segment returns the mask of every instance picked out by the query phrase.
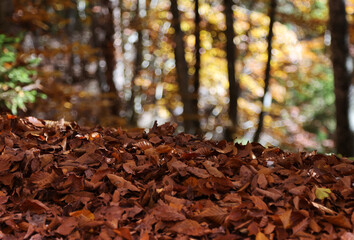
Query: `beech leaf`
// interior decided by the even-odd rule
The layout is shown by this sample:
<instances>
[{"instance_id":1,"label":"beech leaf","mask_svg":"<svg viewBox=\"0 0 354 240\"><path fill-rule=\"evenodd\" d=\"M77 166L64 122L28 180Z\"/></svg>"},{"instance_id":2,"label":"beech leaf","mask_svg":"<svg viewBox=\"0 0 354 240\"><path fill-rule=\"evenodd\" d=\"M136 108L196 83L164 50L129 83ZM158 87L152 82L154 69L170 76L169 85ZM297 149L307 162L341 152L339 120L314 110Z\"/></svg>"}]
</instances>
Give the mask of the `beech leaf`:
<instances>
[{"instance_id":1,"label":"beech leaf","mask_svg":"<svg viewBox=\"0 0 354 240\"><path fill-rule=\"evenodd\" d=\"M331 190L327 188L316 188L315 192L316 196L319 200L322 200L329 197L329 193L331 193Z\"/></svg>"}]
</instances>

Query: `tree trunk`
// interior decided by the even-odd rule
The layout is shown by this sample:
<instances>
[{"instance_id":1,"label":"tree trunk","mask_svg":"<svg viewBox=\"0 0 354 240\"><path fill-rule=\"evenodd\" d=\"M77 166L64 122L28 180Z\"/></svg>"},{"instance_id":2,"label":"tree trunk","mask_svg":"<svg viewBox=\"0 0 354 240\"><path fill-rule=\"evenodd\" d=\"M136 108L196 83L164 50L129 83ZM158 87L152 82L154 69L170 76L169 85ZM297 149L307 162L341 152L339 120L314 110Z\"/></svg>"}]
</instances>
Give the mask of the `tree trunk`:
<instances>
[{"instance_id":1,"label":"tree trunk","mask_svg":"<svg viewBox=\"0 0 354 240\"><path fill-rule=\"evenodd\" d=\"M201 134L200 124L198 110L199 89L200 83L200 78L199 74L201 66L200 45L200 24L199 5L199 1L195 0L195 51L195 55L196 59L195 66L194 80L193 97L192 101L193 111L197 116L197 118L193 120L193 126L196 132L196 133Z\"/></svg>"},{"instance_id":2,"label":"tree trunk","mask_svg":"<svg viewBox=\"0 0 354 240\"><path fill-rule=\"evenodd\" d=\"M143 58L143 37L142 30L143 28L140 16L139 14L140 10L140 5L139 7L140 2L141 1L137 0L136 12L136 16L135 17L137 25L136 24L138 36L137 42L135 43L136 57L135 55L134 73L131 82L131 96L129 104L129 108L131 109L131 113L129 121L129 124L134 127L136 127L137 123L137 114L135 110L135 97L138 92L139 87L135 85L135 81L139 76L140 71Z\"/></svg>"},{"instance_id":3,"label":"tree trunk","mask_svg":"<svg viewBox=\"0 0 354 240\"><path fill-rule=\"evenodd\" d=\"M191 94L189 86L189 82L188 67L185 57L184 44L183 40L184 34L181 29L180 24L180 20L178 8L177 4L177 0L171 0L171 5L170 10L173 16L172 25L175 31L174 37L175 43L174 54L175 52L176 67L177 79L179 90L180 95L184 106L183 116L183 120L185 132L190 133L195 133L195 130L193 126L193 118L195 117L195 113L193 110L191 98Z\"/></svg>"},{"instance_id":4,"label":"tree trunk","mask_svg":"<svg viewBox=\"0 0 354 240\"><path fill-rule=\"evenodd\" d=\"M237 126L238 113L237 110L237 102L240 92L240 87L235 75L236 73L235 67L236 55L236 47L233 41L235 37L235 33L233 25L234 23L232 5L233 7L233 0L224 0L224 12L226 20L226 28L225 32L226 38L226 43L227 65L228 70L229 92L229 100L230 98L229 104L228 115L231 122L231 127L227 127L225 130L225 139L228 141L232 141L234 138L234 134L236 130Z\"/></svg>"},{"instance_id":5,"label":"tree trunk","mask_svg":"<svg viewBox=\"0 0 354 240\"><path fill-rule=\"evenodd\" d=\"M348 24L346 19L345 0L338 0L336 1L332 0L328 1L329 7L329 25L331 33L331 58L333 66L334 76L334 82L336 101L335 99L336 113L336 120L337 124L336 131L336 144L337 152L345 156L353 156L354 147L353 144L352 134L349 123L349 90L351 83L351 74L347 64L349 60L348 37Z\"/></svg>"},{"instance_id":6,"label":"tree trunk","mask_svg":"<svg viewBox=\"0 0 354 240\"><path fill-rule=\"evenodd\" d=\"M109 88L109 92L111 97L113 98L111 110L111 113L116 116L119 116L120 104L119 95L114 82L114 78L113 74L115 69L116 63L115 55L114 38L113 38L115 31L113 14L113 10L111 5L110 0L104 0L103 3L104 6L107 7L108 11L106 18L107 20L105 26L105 40L102 46L102 49L106 64L106 70L105 75L107 84Z\"/></svg>"},{"instance_id":7,"label":"tree trunk","mask_svg":"<svg viewBox=\"0 0 354 240\"><path fill-rule=\"evenodd\" d=\"M275 21L275 17L277 4L277 0L271 0L269 15L270 20L268 36L267 37L268 46L267 51L268 56L266 66L265 72L264 89L264 93L261 99L262 104L261 109L261 111L259 117L258 126L253 139L254 142L258 142L262 131L263 127L264 118L267 112L266 111L266 107L270 107L269 106L265 106L265 102L269 89L270 74L271 68L272 48L273 30L273 26Z\"/></svg>"}]
</instances>

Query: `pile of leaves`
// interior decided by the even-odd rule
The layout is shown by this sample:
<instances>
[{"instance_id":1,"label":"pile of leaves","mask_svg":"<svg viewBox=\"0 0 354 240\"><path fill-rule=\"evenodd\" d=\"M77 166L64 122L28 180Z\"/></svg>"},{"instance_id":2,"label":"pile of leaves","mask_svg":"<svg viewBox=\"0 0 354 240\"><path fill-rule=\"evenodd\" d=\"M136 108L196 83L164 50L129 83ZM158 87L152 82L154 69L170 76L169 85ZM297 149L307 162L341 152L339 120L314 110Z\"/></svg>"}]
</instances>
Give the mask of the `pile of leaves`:
<instances>
[{"instance_id":1,"label":"pile of leaves","mask_svg":"<svg viewBox=\"0 0 354 240\"><path fill-rule=\"evenodd\" d=\"M11 115L2 115L0 122L0 238L7 239L216 239L353 239L354 213L354 165L352 161L332 155L302 152L298 153L287 153L278 148L266 148L254 142L243 145L222 141L207 141L192 135L181 133L176 136L174 124L155 125L147 132L140 130L124 131L120 129L102 128L89 129L81 128L74 123L46 121L32 117L18 118Z\"/></svg>"}]
</instances>

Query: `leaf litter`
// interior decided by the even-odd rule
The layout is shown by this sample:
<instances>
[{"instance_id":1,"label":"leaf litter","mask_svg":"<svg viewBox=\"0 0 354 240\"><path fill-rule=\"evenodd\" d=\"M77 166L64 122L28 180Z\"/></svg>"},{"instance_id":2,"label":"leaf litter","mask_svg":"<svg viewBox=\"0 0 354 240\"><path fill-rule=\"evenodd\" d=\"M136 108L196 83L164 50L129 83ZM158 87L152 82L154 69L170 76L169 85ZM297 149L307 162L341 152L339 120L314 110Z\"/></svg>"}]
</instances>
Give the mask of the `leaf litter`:
<instances>
[{"instance_id":1,"label":"leaf litter","mask_svg":"<svg viewBox=\"0 0 354 240\"><path fill-rule=\"evenodd\" d=\"M41 120L33 117L21 118L10 115L1 115L0 123L0 239L178 239L339 239L348 240L354 238L354 163L346 158L312 152L289 153L274 147L265 148L256 142L243 145L237 143L208 141L186 133L175 134L176 125L168 123L160 126L156 124L147 132L137 129L129 131L118 129L97 127L93 129L83 128L74 123Z\"/></svg>"}]
</instances>

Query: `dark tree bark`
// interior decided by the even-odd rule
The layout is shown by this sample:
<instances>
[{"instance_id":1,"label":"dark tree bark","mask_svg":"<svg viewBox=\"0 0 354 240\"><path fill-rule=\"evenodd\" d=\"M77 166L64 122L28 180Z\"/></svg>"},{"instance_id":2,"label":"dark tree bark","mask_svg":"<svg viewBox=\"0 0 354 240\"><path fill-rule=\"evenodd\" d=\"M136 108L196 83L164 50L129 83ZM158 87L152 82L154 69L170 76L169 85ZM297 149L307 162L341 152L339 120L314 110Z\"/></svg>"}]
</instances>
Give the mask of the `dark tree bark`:
<instances>
[{"instance_id":1,"label":"dark tree bark","mask_svg":"<svg viewBox=\"0 0 354 240\"><path fill-rule=\"evenodd\" d=\"M272 50L273 28L274 23L275 21L275 17L277 4L277 0L271 0L269 15L270 20L268 36L267 37L268 46L267 51L268 56L266 66L265 72L264 89L264 93L261 99L262 105L261 111L259 117L258 126L253 139L254 142L258 142L262 131L263 127L264 118L267 113L265 107L265 102L269 89L270 74L271 68Z\"/></svg>"},{"instance_id":2,"label":"dark tree bark","mask_svg":"<svg viewBox=\"0 0 354 240\"><path fill-rule=\"evenodd\" d=\"M237 102L240 92L240 88L239 83L236 79L235 61L237 57L236 54L236 47L233 41L235 37L235 33L233 25L234 21L233 16L233 9L232 11L233 1L231 0L224 0L224 12L226 20L226 28L225 32L226 38L226 44L227 64L228 70L229 92L229 100L230 98L229 104L228 115L231 122L231 127L225 128L225 139L231 142L234 138L234 134L236 130L237 126L238 113L237 109L238 105Z\"/></svg>"},{"instance_id":3,"label":"dark tree bark","mask_svg":"<svg viewBox=\"0 0 354 240\"><path fill-rule=\"evenodd\" d=\"M107 21L104 27L105 33L105 40L102 46L103 55L106 63L106 69L105 76L107 84L109 88L108 92L109 92L111 97L113 98L111 110L111 113L116 116L119 116L120 104L119 95L115 85L114 80L113 74L115 69L116 63L115 55L114 38L113 38L115 31L114 25L113 10L111 5L110 0L103 0L103 6L107 7L108 13L106 17Z\"/></svg>"},{"instance_id":4,"label":"dark tree bark","mask_svg":"<svg viewBox=\"0 0 354 240\"><path fill-rule=\"evenodd\" d=\"M140 2L141 1L137 0L136 13L135 20L137 29L138 37L136 44L135 42L136 57L135 55L134 72L133 77L131 81L131 96L129 104L129 108L131 109L131 113L129 121L129 124L134 127L137 125L137 114L135 110L134 101L135 103L135 97L138 92L139 87L135 85L135 81L138 76L139 78L140 69L141 71L141 66L143 59L143 37L142 30L143 28L141 20L139 14L140 8L139 4Z\"/></svg>"},{"instance_id":5,"label":"dark tree bark","mask_svg":"<svg viewBox=\"0 0 354 240\"><path fill-rule=\"evenodd\" d=\"M180 24L180 18L178 9L177 0L171 0L171 5L170 10L173 16L172 25L175 31L174 37L175 43L174 54L175 52L176 67L177 79L179 90L180 95L184 106L183 116L183 120L185 132L190 133L195 133L195 130L193 126L193 117L194 119L196 114L194 111L195 108L191 105L194 103L190 100L192 99L189 84L188 66L185 57L185 53L184 49L185 49L183 40L184 34L181 29Z\"/></svg>"},{"instance_id":6,"label":"dark tree bark","mask_svg":"<svg viewBox=\"0 0 354 240\"><path fill-rule=\"evenodd\" d=\"M193 91L193 100L192 98L193 103L192 105L194 109L193 110L197 117L196 119L193 119L193 126L195 129L196 133L201 134L200 124L198 110L199 89L200 83L200 78L199 74L201 66L200 45L200 24L199 5L199 1L195 0L195 52L195 56L196 60L195 64L194 83L193 81L194 86Z\"/></svg>"},{"instance_id":7,"label":"dark tree bark","mask_svg":"<svg viewBox=\"0 0 354 240\"><path fill-rule=\"evenodd\" d=\"M335 99L336 113L336 121L337 123L335 140L336 144L337 152L345 156L353 156L354 151L353 138L349 123L349 90L351 83L351 74L347 64L349 59L348 36L348 24L346 19L345 0L328 1L329 5L329 25L331 33L331 58L333 66L334 76L334 82L336 101Z\"/></svg>"}]
</instances>

